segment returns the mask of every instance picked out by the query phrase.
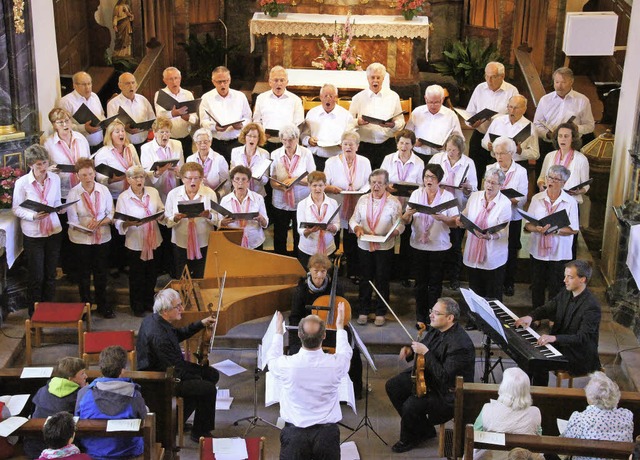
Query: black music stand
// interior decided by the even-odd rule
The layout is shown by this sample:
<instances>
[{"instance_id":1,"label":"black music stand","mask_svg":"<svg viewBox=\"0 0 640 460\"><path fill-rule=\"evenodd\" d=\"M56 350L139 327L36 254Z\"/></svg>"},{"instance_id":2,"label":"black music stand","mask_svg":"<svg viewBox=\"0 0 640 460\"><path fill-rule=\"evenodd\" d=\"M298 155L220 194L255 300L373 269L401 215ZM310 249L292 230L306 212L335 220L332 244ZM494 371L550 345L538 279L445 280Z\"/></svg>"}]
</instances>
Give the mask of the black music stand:
<instances>
[{"instance_id":1,"label":"black music stand","mask_svg":"<svg viewBox=\"0 0 640 460\"><path fill-rule=\"evenodd\" d=\"M361 339L356 330L352 325L350 325L356 345L356 350L353 352L362 352L367 362L365 392L365 410L363 418L360 421L357 426L353 431L342 443L346 442L349 439L363 427L367 429L367 438L369 429L387 446L389 445L375 430L368 415L369 385L369 369L372 368L376 372L378 372L373 359L364 343Z\"/></svg>"}]
</instances>

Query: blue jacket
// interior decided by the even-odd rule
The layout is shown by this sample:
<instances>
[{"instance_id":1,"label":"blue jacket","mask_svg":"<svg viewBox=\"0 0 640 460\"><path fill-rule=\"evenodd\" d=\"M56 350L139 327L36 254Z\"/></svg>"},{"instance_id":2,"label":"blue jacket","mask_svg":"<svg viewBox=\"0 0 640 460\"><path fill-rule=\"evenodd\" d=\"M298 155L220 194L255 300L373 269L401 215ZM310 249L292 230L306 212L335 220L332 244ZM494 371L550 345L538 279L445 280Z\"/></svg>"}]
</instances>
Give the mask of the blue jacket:
<instances>
[{"instance_id":1,"label":"blue jacket","mask_svg":"<svg viewBox=\"0 0 640 460\"><path fill-rule=\"evenodd\" d=\"M130 378L107 378L103 377L95 380L90 384L80 390L77 400L75 414L82 419L127 419L138 418L142 419L146 416L147 410L137 384L133 383ZM84 447L84 451L96 460L103 460L127 457L134 457L142 454L144 450L143 437L130 438L124 437L83 437L77 441Z\"/></svg>"}]
</instances>

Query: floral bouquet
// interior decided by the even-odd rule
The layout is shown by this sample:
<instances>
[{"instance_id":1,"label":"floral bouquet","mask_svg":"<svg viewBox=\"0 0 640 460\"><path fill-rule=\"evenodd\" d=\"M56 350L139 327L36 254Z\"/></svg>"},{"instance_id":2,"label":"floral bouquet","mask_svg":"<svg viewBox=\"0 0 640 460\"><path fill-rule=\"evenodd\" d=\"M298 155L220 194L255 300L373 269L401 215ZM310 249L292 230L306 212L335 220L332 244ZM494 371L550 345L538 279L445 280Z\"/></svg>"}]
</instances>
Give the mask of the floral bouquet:
<instances>
[{"instance_id":1,"label":"floral bouquet","mask_svg":"<svg viewBox=\"0 0 640 460\"><path fill-rule=\"evenodd\" d=\"M350 15L348 15L345 23L339 32L336 22L333 36L331 42L324 36L321 38L322 44L319 48L322 50L320 55L311 62L313 67L325 70L361 70L363 61L362 57L356 53L355 46L351 45L354 27L351 22Z\"/></svg>"},{"instance_id":2,"label":"floral bouquet","mask_svg":"<svg viewBox=\"0 0 640 460\"><path fill-rule=\"evenodd\" d=\"M277 17L279 13L283 12L285 8L285 5L289 4L289 0L260 0L259 5L262 9L265 15L268 15L272 17Z\"/></svg>"},{"instance_id":3,"label":"floral bouquet","mask_svg":"<svg viewBox=\"0 0 640 460\"><path fill-rule=\"evenodd\" d=\"M7 209L12 207L12 196L15 183L18 178L25 173L19 168L5 167L0 167L0 209Z\"/></svg>"},{"instance_id":4,"label":"floral bouquet","mask_svg":"<svg viewBox=\"0 0 640 460\"><path fill-rule=\"evenodd\" d=\"M397 9L399 10L406 20L411 20L415 16L423 12L423 8L427 2L426 0L397 0Z\"/></svg>"}]
</instances>

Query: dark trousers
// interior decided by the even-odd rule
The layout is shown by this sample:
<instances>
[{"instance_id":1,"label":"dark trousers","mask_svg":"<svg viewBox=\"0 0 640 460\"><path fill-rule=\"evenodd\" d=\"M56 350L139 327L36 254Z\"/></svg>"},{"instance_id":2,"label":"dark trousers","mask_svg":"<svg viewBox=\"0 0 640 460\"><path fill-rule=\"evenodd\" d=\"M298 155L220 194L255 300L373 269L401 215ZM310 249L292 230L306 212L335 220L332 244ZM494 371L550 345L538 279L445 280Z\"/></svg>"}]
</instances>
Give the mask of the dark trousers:
<instances>
[{"instance_id":1,"label":"dark trousers","mask_svg":"<svg viewBox=\"0 0 640 460\"><path fill-rule=\"evenodd\" d=\"M93 275L93 281L95 293L95 302L97 305L97 311L101 314L110 313L112 309L107 303L107 279L110 242L106 242L101 244L76 244L72 243L78 269L78 284L80 296L83 303L91 303L91 275Z\"/></svg>"},{"instance_id":2,"label":"dark trousers","mask_svg":"<svg viewBox=\"0 0 640 460\"><path fill-rule=\"evenodd\" d=\"M492 270L488 270L472 268L467 267L469 275L469 287L477 294L482 297L499 300L502 301L504 278L506 264Z\"/></svg>"},{"instance_id":3,"label":"dark trousers","mask_svg":"<svg viewBox=\"0 0 640 460\"><path fill-rule=\"evenodd\" d=\"M405 281L413 277L412 260L413 250L410 245L410 241L412 230L412 226L407 225L400 237L400 244L399 253L394 256L394 272L393 279Z\"/></svg>"},{"instance_id":4,"label":"dark trousers","mask_svg":"<svg viewBox=\"0 0 640 460\"><path fill-rule=\"evenodd\" d=\"M324 171L325 165L328 158L322 157L316 156L318 155L313 155L313 158L316 166L316 170L319 171Z\"/></svg>"},{"instance_id":5,"label":"dark trousers","mask_svg":"<svg viewBox=\"0 0 640 460\"><path fill-rule=\"evenodd\" d=\"M337 248L339 248L341 239L342 239L343 251L347 261L347 277L356 277L360 274L358 259L358 253L357 238L355 234L350 231L350 229L343 229L339 232L337 232L334 240Z\"/></svg>"},{"instance_id":6,"label":"dark trousers","mask_svg":"<svg viewBox=\"0 0 640 460\"><path fill-rule=\"evenodd\" d=\"M58 215L62 227L61 238L61 246L59 260L58 264L66 275L72 280L75 281L77 277L76 275L78 267L74 260L74 256L71 243L68 236L68 220L67 213L63 213ZM66 200L62 200L62 204L66 202Z\"/></svg>"},{"instance_id":7,"label":"dark trousers","mask_svg":"<svg viewBox=\"0 0 640 460\"><path fill-rule=\"evenodd\" d=\"M185 159L190 155L193 153L193 141L192 136L188 135L184 137L175 139L180 142L183 150L183 154Z\"/></svg>"},{"instance_id":8,"label":"dark trousers","mask_svg":"<svg viewBox=\"0 0 640 460\"><path fill-rule=\"evenodd\" d=\"M451 228L449 233L452 246L447 250L446 261L446 266L448 273L448 278L450 282L459 281L463 265L462 260L462 242L464 237L465 229L463 228Z\"/></svg>"},{"instance_id":9,"label":"dark trousers","mask_svg":"<svg viewBox=\"0 0 640 460\"><path fill-rule=\"evenodd\" d=\"M473 160L476 167L478 182L478 188L480 189L487 165L494 162L494 160L491 156L490 152L482 147L481 142L484 136L485 135L476 130L474 130L469 141L469 157Z\"/></svg>"},{"instance_id":10,"label":"dark trousers","mask_svg":"<svg viewBox=\"0 0 640 460\"><path fill-rule=\"evenodd\" d=\"M120 271L122 271L126 265L127 261L125 243L125 236L120 234L114 225L110 226L111 233L110 248L110 263L108 264L108 268L116 268ZM114 203L114 210L115 208L115 201Z\"/></svg>"},{"instance_id":11,"label":"dark trousers","mask_svg":"<svg viewBox=\"0 0 640 460\"><path fill-rule=\"evenodd\" d=\"M453 406L448 404L434 391L430 391L423 397L419 398L412 395L413 384L411 380L411 368L386 381L386 392L391 402L401 418L400 441L407 443L414 443L435 435L435 425L446 422L453 417Z\"/></svg>"},{"instance_id":12,"label":"dark trousers","mask_svg":"<svg viewBox=\"0 0 640 460\"><path fill-rule=\"evenodd\" d=\"M547 298L551 299L563 288L564 280L564 270L565 264L570 261L565 260L557 261L542 261L530 256L531 268L531 280L532 302L532 307L536 308L544 304ZM548 291L548 297L545 295L545 291Z\"/></svg>"},{"instance_id":13,"label":"dark trousers","mask_svg":"<svg viewBox=\"0 0 640 460\"><path fill-rule=\"evenodd\" d=\"M187 250L172 244L177 276L178 278L181 276L185 266L187 266L192 278L203 278L205 266L207 250L207 246L199 248L203 257L200 259L189 260L187 257Z\"/></svg>"},{"instance_id":14,"label":"dark trousers","mask_svg":"<svg viewBox=\"0 0 640 460\"><path fill-rule=\"evenodd\" d=\"M443 270L445 257L448 251L426 251L413 249L413 265L416 278L415 294L416 306L416 321L428 324L428 319L429 315L428 310L434 306L438 298L440 298L442 293Z\"/></svg>"},{"instance_id":15,"label":"dark trousers","mask_svg":"<svg viewBox=\"0 0 640 460\"><path fill-rule=\"evenodd\" d=\"M294 246L294 253L296 253L299 243L299 234L297 230L298 226L296 214L296 211L289 211L280 209L273 207L274 243L274 252L283 255L288 255L287 248L287 237L290 224L292 229Z\"/></svg>"},{"instance_id":16,"label":"dark trousers","mask_svg":"<svg viewBox=\"0 0 640 460\"><path fill-rule=\"evenodd\" d=\"M359 303L357 311L357 315L365 315L372 312L372 301L373 289L368 281L371 280L385 300L389 300L389 286L392 269L394 248L387 250L366 251L358 248L361 276L361 280L359 286ZM386 306L381 299L377 298L375 305L375 312L376 316L384 316L387 310Z\"/></svg>"},{"instance_id":17,"label":"dark trousers","mask_svg":"<svg viewBox=\"0 0 640 460\"><path fill-rule=\"evenodd\" d=\"M267 141L264 146L261 146L270 153L279 148L282 147L283 144L280 142L271 142Z\"/></svg>"},{"instance_id":18,"label":"dark trousers","mask_svg":"<svg viewBox=\"0 0 640 460\"><path fill-rule=\"evenodd\" d=\"M99 142L101 143L89 147L90 153L93 154L97 152L98 150L104 146L104 144L103 142Z\"/></svg>"},{"instance_id":19,"label":"dark trousers","mask_svg":"<svg viewBox=\"0 0 640 460\"><path fill-rule=\"evenodd\" d=\"M522 221L520 220L510 221L509 227L508 246L508 256L504 279L504 287L513 287L515 283L515 276L517 269L517 265L518 251L522 248L521 241Z\"/></svg>"},{"instance_id":20,"label":"dark trousers","mask_svg":"<svg viewBox=\"0 0 640 460\"><path fill-rule=\"evenodd\" d=\"M219 374L217 370L211 367L205 367L194 364L189 366L189 373L199 372L201 379L182 380L176 384L176 392L178 396L183 397L184 401L184 420L185 422L191 415L195 410L192 434L197 437L204 435L209 435L209 432L215 428L215 405L217 392L216 385L219 379Z\"/></svg>"},{"instance_id":21,"label":"dark trousers","mask_svg":"<svg viewBox=\"0 0 640 460\"><path fill-rule=\"evenodd\" d=\"M313 425L305 428L299 428L287 422L281 432L280 437L281 446L280 453L280 460L340 460L340 434L338 425L333 423Z\"/></svg>"},{"instance_id":22,"label":"dark trousers","mask_svg":"<svg viewBox=\"0 0 640 460\"><path fill-rule=\"evenodd\" d=\"M156 281L157 281L157 262L156 258L157 254L157 249L154 253L154 258L145 262L141 258L142 251L136 251L127 249L127 253L129 266L129 291L130 307L134 313L142 313L146 310L151 311L153 307Z\"/></svg>"},{"instance_id":23,"label":"dark trousers","mask_svg":"<svg viewBox=\"0 0 640 460\"><path fill-rule=\"evenodd\" d=\"M159 229L163 240L159 247L154 252L154 259L157 258L156 264L156 268L160 274L167 273L174 279L179 279L182 273L176 273L176 264L174 259L173 244L171 241L172 233L172 229L167 227L164 225L159 225Z\"/></svg>"},{"instance_id":24,"label":"dark trousers","mask_svg":"<svg viewBox=\"0 0 640 460\"><path fill-rule=\"evenodd\" d=\"M211 148L222 155L228 163L230 163L231 157L231 153L232 149L238 146L243 145L236 139L230 140L224 141L226 140L213 139Z\"/></svg>"},{"instance_id":25,"label":"dark trousers","mask_svg":"<svg viewBox=\"0 0 640 460\"><path fill-rule=\"evenodd\" d=\"M56 269L58 262L60 251L60 247L62 236L60 232L46 237L35 238L26 236L23 237L23 244L29 272L28 283L31 300L29 307L29 314L33 315L33 302L49 302L53 301L55 297L56 277Z\"/></svg>"},{"instance_id":26,"label":"dark trousers","mask_svg":"<svg viewBox=\"0 0 640 460\"><path fill-rule=\"evenodd\" d=\"M385 156L396 151L397 149L397 144L394 138L390 138L382 143L378 144L364 142L360 142L358 153L366 157L370 160L372 170L380 168Z\"/></svg>"}]
</instances>

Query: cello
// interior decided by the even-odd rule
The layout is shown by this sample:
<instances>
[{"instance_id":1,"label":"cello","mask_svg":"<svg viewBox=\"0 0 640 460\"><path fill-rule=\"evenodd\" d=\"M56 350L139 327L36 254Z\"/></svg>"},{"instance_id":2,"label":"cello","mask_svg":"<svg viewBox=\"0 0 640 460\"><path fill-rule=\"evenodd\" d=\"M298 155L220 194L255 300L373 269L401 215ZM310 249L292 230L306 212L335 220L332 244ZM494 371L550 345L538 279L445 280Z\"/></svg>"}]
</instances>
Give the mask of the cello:
<instances>
[{"instance_id":1,"label":"cello","mask_svg":"<svg viewBox=\"0 0 640 460\"><path fill-rule=\"evenodd\" d=\"M333 275L330 295L323 295L319 297L314 301L311 309L311 313L316 314L325 322L327 330L336 330L337 303L344 302L344 318L348 321L351 317L351 308L349 302L343 297L337 295L338 273L340 267L342 254L334 259L332 276ZM329 349L327 350L332 352L336 349Z\"/></svg>"}]
</instances>

